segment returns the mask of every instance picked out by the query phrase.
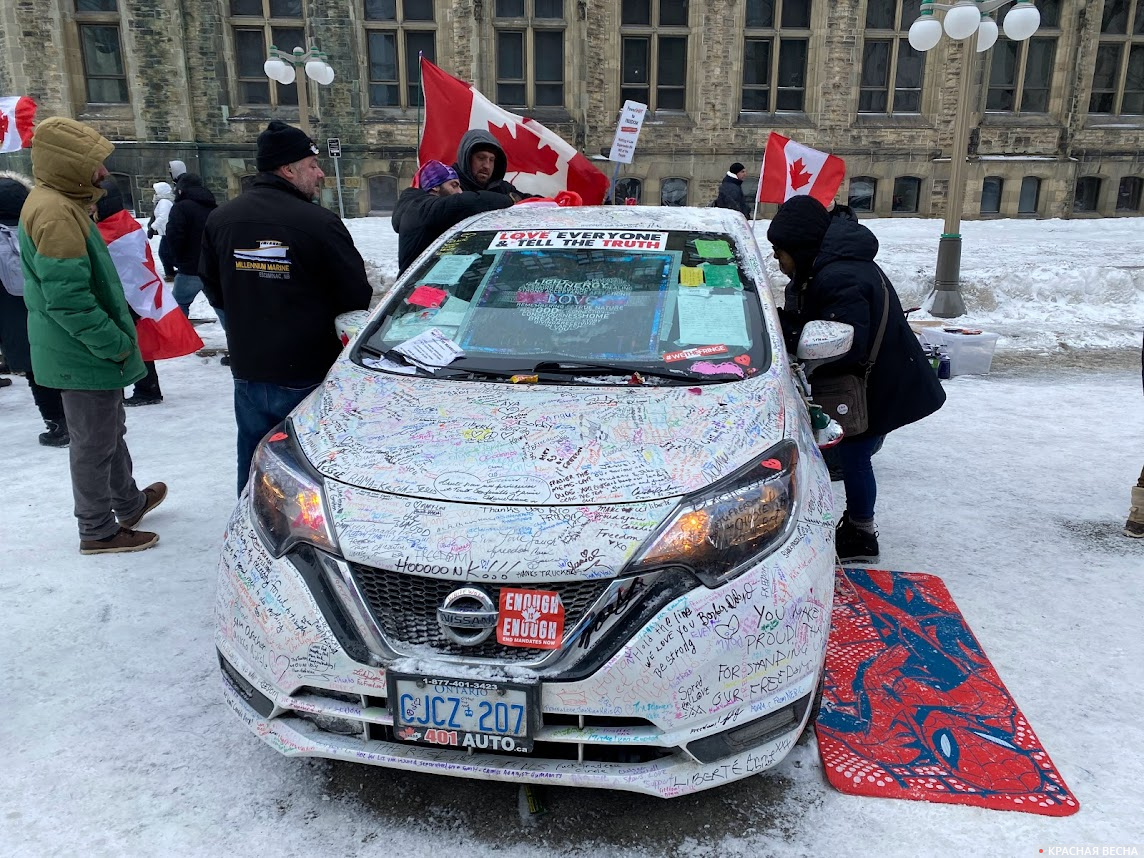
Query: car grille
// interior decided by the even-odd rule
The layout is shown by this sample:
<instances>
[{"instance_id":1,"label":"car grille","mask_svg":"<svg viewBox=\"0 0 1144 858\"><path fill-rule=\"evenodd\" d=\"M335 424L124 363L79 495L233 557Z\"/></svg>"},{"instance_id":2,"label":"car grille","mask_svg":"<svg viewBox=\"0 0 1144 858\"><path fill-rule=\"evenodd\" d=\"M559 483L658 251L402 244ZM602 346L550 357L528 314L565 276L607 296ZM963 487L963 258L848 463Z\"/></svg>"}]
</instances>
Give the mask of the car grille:
<instances>
[{"instance_id":1,"label":"car grille","mask_svg":"<svg viewBox=\"0 0 1144 858\"><path fill-rule=\"evenodd\" d=\"M533 661L543 656L548 650L504 646L496 642L495 634L477 646L460 646L446 637L437 620L437 610L451 591L460 586L481 586L489 595L495 604L499 604L500 587L448 580L439 580L356 564L349 564L359 589L381 630L395 649L427 646L442 654L509 662ZM612 581L606 580L539 583L528 582L528 588L553 591L559 593L565 612L565 629L573 629Z\"/></svg>"}]
</instances>

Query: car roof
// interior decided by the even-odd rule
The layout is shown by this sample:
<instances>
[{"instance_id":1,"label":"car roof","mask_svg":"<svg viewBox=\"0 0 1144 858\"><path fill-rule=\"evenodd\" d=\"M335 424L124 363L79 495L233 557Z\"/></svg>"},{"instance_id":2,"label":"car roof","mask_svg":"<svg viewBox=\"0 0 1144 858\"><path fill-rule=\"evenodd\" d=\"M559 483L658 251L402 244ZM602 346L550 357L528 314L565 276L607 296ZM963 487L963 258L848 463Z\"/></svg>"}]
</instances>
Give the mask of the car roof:
<instances>
[{"instance_id":1,"label":"car roof","mask_svg":"<svg viewBox=\"0 0 1144 858\"><path fill-rule=\"evenodd\" d=\"M519 204L511 207L477 215L463 222L458 231L563 228L607 229L669 230L732 233L739 235L749 232L749 225L742 215L732 210L708 207L612 206L561 207L541 204Z\"/></svg>"}]
</instances>

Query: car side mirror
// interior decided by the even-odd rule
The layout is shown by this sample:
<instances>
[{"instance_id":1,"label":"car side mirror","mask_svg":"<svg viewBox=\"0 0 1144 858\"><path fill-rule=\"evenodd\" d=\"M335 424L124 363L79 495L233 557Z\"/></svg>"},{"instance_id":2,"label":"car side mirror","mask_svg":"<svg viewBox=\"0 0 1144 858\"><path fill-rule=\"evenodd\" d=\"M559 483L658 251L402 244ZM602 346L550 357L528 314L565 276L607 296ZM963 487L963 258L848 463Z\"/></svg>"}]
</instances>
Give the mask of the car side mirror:
<instances>
[{"instance_id":1,"label":"car side mirror","mask_svg":"<svg viewBox=\"0 0 1144 858\"><path fill-rule=\"evenodd\" d=\"M357 310L338 315L335 319L335 329L343 347L358 334L368 320L370 315L369 310Z\"/></svg>"},{"instance_id":2,"label":"car side mirror","mask_svg":"<svg viewBox=\"0 0 1144 858\"><path fill-rule=\"evenodd\" d=\"M845 355L853 347L854 333L853 326L843 323L818 320L806 322L801 333L795 356L801 361L815 361L820 362Z\"/></svg>"}]
</instances>

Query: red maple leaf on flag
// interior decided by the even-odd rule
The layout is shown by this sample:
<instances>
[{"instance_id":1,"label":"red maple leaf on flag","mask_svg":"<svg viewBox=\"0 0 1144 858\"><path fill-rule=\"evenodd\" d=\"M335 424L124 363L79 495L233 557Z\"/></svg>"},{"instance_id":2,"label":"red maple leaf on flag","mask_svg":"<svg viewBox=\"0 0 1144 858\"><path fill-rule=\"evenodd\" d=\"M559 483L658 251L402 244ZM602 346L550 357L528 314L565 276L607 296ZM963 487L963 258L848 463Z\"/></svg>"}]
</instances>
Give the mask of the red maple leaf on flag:
<instances>
[{"instance_id":1,"label":"red maple leaf on flag","mask_svg":"<svg viewBox=\"0 0 1144 858\"><path fill-rule=\"evenodd\" d=\"M509 173L531 173L549 175L555 175L557 171L558 153L546 144L542 144L541 138L525 126L516 123L517 136L513 137L507 125L489 124L489 130L501 145L507 157Z\"/></svg>"},{"instance_id":2,"label":"red maple leaf on flag","mask_svg":"<svg viewBox=\"0 0 1144 858\"><path fill-rule=\"evenodd\" d=\"M9 119L6 113L0 111L0 143L6 138L9 125Z\"/></svg>"},{"instance_id":3,"label":"red maple leaf on flag","mask_svg":"<svg viewBox=\"0 0 1144 858\"><path fill-rule=\"evenodd\" d=\"M792 189L797 190L801 188L810 182L812 175L806 171L804 163L802 159L798 157L790 166L790 171L791 185Z\"/></svg>"}]
</instances>

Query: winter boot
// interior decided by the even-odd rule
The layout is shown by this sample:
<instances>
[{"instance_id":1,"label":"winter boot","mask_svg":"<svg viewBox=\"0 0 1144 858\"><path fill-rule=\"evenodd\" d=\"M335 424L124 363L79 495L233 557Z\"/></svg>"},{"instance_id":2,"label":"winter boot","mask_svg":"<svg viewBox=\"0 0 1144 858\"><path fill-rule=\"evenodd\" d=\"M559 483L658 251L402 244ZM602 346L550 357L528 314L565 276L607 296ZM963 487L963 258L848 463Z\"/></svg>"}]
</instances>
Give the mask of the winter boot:
<instances>
[{"instance_id":1,"label":"winter boot","mask_svg":"<svg viewBox=\"0 0 1144 858\"><path fill-rule=\"evenodd\" d=\"M116 533L108 537L96 540L80 540L80 553L84 555L131 552L144 550L154 546L159 540L158 534L149 532L131 530L121 526Z\"/></svg>"},{"instance_id":2,"label":"winter boot","mask_svg":"<svg viewBox=\"0 0 1144 858\"><path fill-rule=\"evenodd\" d=\"M840 563L857 562L874 562L878 560L879 552L877 533L861 529L850 520L845 511L836 530L836 550Z\"/></svg>"},{"instance_id":3,"label":"winter boot","mask_svg":"<svg viewBox=\"0 0 1144 858\"><path fill-rule=\"evenodd\" d=\"M1131 493L1131 505L1129 515L1123 531L1126 536L1136 538L1144 538L1144 487L1134 486Z\"/></svg>"},{"instance_id":4,"label":"winter boot","mask_svg":"<svg viewBox=\"0 0 1144 858\"><path fill-rule=\"evenodd\" d=\"M156 482L146 487L143 491L145 503L141 510L132 516L119 518L120 525L125 528L132 528L148 513L154 509L165 500L168 490L166 484L162 482Z\"/></svg>"},{"instance_id":5,"label":"winter boot","mask_svg":"<svg viewBox=\"0 0 1144 858\"><path fill-rule=\"evenodd\" d=\"M0 377L0 388L1 388L13 385L11 379L4 377Z\"/></svg>"},{"instance_id":6,"label":"winter boot","mask_svg":"<svg viewBox=\"0 0 1144 858\"><path fill-rule=\"evenodd\" d=\"M67 447L70 443L70 437L65 420L44 420L48 431L39 435L38 440L41 445L53 447Z\"/></svg>"},{"instance_id":7,"label":"winter boot","mask_svg":"<svg viewBox=\"0 0 1144 858\"><path fill-rule=\"evenodd\" d=\"M135 393L132 396L125 399L123 404L127 407L132 407L159 404L163 402L163 396L147 395Z\"/></svg>"}]
</instances>

